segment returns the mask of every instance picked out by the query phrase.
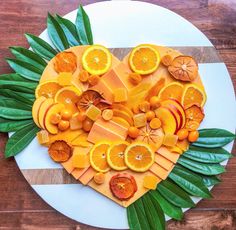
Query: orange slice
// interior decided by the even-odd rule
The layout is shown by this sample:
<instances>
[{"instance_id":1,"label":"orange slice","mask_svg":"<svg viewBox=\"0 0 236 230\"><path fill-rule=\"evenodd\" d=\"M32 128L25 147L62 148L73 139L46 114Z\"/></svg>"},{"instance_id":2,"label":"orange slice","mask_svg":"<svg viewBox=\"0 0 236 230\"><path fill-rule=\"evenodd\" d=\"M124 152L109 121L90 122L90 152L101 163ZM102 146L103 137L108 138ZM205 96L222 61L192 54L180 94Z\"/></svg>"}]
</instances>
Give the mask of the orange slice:
<instances>
[{"instance_id":1,"label":"orange slice","mask_svg":"<svg viewBox=\"0 0 236 230\"><path fill-rule=\"evenodd\" d=\"M150 146L149 145L142 142L134 142L128 146L125 151L125 162L128 167L132 170L138 172L144 172L148 170L154 162L154 153Z\"/></svg>"},{"instance_id":2,"label":"orange slice","mask_svg":"<svg viewBox=\"0 0 236 230\"><path fill-rule=\"evenodd\" d=\"M54 61L54 68L58 73L63 72L69 72L73 73L76 70L77 66L77 59L76 55L72 52L64 51L65 52L61 52L56 55Z\"/></svg>"},{"instance_id":3,"label":"orange slice","mask_svg":"<svg viewBox=\"0 0 236 230\"><path fill-rule=\"evenodd\" d=\"M170 98L175 99L179 101L181 101L181 98L183 91L184 88L182 84L177 82L173 82L166 85L166 86L161 89L158 95L158 96L161 101L165 100L170 99Z\"/></svg>"},{"instance_id":4,"label":"orange slice","mask_svg":"<svg viewBox=\"0 0 236 230\"><path fill-rule=\"evenodd\" d=\"M107 151L110 146L110 143L108 142L102 141L104 142L99 142L93 146L93 147L90 152L90 163L93 168L94 169L99 172L103 172L104 173L110 170L110 168L107 162Z\"/></svg>"},{"instance_id":5,"label":"orange slice","mask_svg":"<svg viewBox=\"0 0 236 230\"><path fill-rule=\"evenodd\" d=\"M82 57L82 64L84 69L88 72L93 75L101 75L107 72L111 66L112 62L112 57L110 52L106 47L99 45L93 45L88 48L85 51Z\"/></svg>"},{"instance_id":6,"label":"orange slice","mask_svg":"<svg viewBox=\"0 0 236 230\"><path fill-rule=\"evenodd\" d=\"M183 93L181 102L184 108L188 108L193 105L196 105L200 107L203 107L206 101L206 94L203 89L198 86L199 85L193 84L187 84L185 88Z\"/></svg>"},{"instance_id":7,"label":"orange slice","mask_svg":"<svg viewBox=\"0 0 236 230\"><path fill-rule=\"evenodd\" d=\"M80 96L82 92L78 89L72 86L68 86L70 87L65 87L61 89L56 93L55 98L55 102L64 104L66 107L66 109L69 109L73 113L77 112L78 110L76 106L76 104L79 100Z\"/></svg>"},{"instance_id":8,"label":"orange slice","mask_svg":"<svg viewBox=\"0 0 236 230\"><path fill-rule=\"evenodd\" d=\"M115 143L110 146L107 152L107 161L109 165L112 169L119 170L123 170L127 169L127 167L124 161L124 154L125 150L129 144L129 143L124 141L120 141Z\"/></svg>"},{"instance_id":9,"label":"orange slice","mask_svg":"<svg viewBox=\"0 0 236 230\"><path fill-rule=\"evenodd\" d=\"M48 81L44 82L38 85L35 91L35 97L38 98L41 96L43 96L47 98L54 98L56 94L62 87L63 86L60 86L58 82L54 81Z\"/></svg>"},{"instance_id":10,"label":"orange slice","mask_svg":"<svg viewBox=\"0 0 236 230\"><path fill-rule=\"evenodd\" d=\"M146 44L142 44L134 48L131 53L129 57L129 63L132 70L136 73L143 75L150 74L154 72L158 67L160 62L160 56L157 50L150 45Z\"/></svg>"}]
</instances>

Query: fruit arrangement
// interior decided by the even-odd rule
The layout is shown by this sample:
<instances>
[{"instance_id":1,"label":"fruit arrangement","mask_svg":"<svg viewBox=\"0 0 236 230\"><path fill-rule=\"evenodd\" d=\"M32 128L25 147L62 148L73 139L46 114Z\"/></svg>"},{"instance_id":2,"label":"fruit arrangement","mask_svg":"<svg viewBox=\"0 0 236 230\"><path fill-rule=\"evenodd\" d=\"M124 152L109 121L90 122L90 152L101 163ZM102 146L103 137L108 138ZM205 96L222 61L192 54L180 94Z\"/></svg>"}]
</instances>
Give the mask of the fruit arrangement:
<instances>
[{"instance_id":1,"label":"fruit arrangement","mask_svg":"<svg viewBox=\"0 0 236 230\"><path fill-rule=\"evenodd\" d=\"M85 186L89 186L120 205L127 208L128 220L131 229L164 229L164 213L175 219L181 219L183 214L181 208L193 207L194 204L189 195L210 198L208 187L219 182L216 176L225 170L219 163L232 156L221 147L233 140L235 136L226 130L214 129L198 129L204 118L204 107L207 96L198 71L198 63L194 58L169 48L152 44L141 44L135 47L121 60L116 57L104 46L93 43L89 19L82 7L79 7L76 24L60 17L48 16L48 28L49 36L56 49L34 35L26 35L34 52L20 47L10 49L17 59L8 59L9 65L15 70L15 74L1 76L0 85L10 88L1 90L0 94L9 98L1 102L0 113L1 121L0 130L4 132L16 131L8 141L5 152L6 157L15 155L25 148L36 135L39 144L48 147L48 153L52 160L62 165L69 174ZM143 223L138 220L142 216ZM88 20L80 21L82 17Z\"/></svg>"}]
</instances>

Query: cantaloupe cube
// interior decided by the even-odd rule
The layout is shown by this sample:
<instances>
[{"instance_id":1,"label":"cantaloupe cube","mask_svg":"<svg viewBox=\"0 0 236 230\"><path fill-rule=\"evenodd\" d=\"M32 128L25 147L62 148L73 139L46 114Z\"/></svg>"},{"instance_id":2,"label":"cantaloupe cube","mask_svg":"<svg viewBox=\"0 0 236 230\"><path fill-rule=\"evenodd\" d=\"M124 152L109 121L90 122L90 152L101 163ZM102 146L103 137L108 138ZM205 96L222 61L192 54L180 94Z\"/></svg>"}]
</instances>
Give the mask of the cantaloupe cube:
<instances>
[{"instance_id":1,"label":"cantaloupe cube","mask_svg":"<svg viewBox=\"0 0 236 230\"><path fill-rule=\"evenodd\" d=\"M88 154L82 153L74 152L72 156L72 163L73 167L78 168L84 168L88 167L90 163L89 162L89 156Z\"/></svg>"},{"instance_id":2,"label":"cantaloupe cube","mask_svg":"<svg viewBox=\"0 0 236 230\"><path fill-rule=\"evenodd\" d=\"M79 178L79 180L83 185L87 185L92 179L94 176L96 172L92 167L89 167L87 171Z\"/></svg>"},{"instance_id":3,"label":"cantaloupe cube","mask_svg":"<svg viewBox=\"0 0 236 230\"><path fill-rule=\"evenodd\" d=\"M118 88L114 90L114 102L126 102L128 99L128 94L126 89L124 88Z\"/></svg>"},{"instance_id":4,"label":"cantaloupe cube","mask_svg":"<svg viewBox=\"0 0 236 230\"><path fill-rule=\"evenodd\" d=\"M145 126L147 122L145 113L140 113L133 116L134 123L134 126L138 128Z\"/></svg>"},{"instance_id":5,"label":"cantaloupe cube","mask_svg":"<svg viewBox=\"0 0 236 230\"><path fill-rule=\"evenodd\" d=\"M66 86L71 85L72 77L72 73L70 72L61 72L60 74L59 72L58 79L57 77L58 83L62 86Z\"/></svg>"},{"instance_id":6,"label":"cantaloupe cube","mask_svg":"<svg viewBox=\"0 0 236 230\"><path fill-rule=\"evenodd\" d=\"M164 157L160 154L156 153L158 154L155 154L155 162L163 167L164 169L169 170L173 165L173 163L169 160Z\"/></svg>"},{"instance_id":7,"label":"cantaloupe cube","mask_svg":"<svg viewBox=\"0 0 236 230\"><path fill-rule=\"evenodd\" d=\"M42 130L37 133L37 137L39 144L47 144L48 143L50 139L49 138L49 134L46 130Z\"/></svg>"},{"instance_id":8,"label":"cantaloupe cube","mask_svg":"<svg viewBox=\"0 0 236 230\"><path fill-rule=\"evenodd\" d=\"M78 120L78 114L74 114L71 118L69 122L70 122L70 129L73 130L77 130L82 128L82 122Z\"/></svg>"},{"instance_id":9,"label":"cantaloupe cube","mask_svg":"<svg viewBox=\"0 0 236 230\"><path fill-rule=\"evenodd\" d=\"M179 157L179 154L178 153L172 152L165 147L160 147L162 148L159 148L157 152L164 157L174 163L176 163Z\"/></svg>"},{"instance_id":10,"label":"cantaloupe cube","mask_svg":"<svg viewBox=\"0 0 236 230\"><path fill-rule=\"evenodd\" d=\"M157 177L153 175L148 175L144 177L143 181L143 185L145 188L155 190L157 186L157 185L160 181L161 180Z\"/></svg>"},{"instance_id":11,"label":"cantaloupe cube","mask_svg":"<svg viewBox=\"0 0 236 230\"><path fill-rule=\"evenodd\" d=\"M65 162L61 163L61 164L69 174L75 169L75 168L72 163L72 158L73 157L69 158L70 159Z\"/></svg>"},{"instance_id":12,"label":"cantaloupe cube","mask_svg":"<svg viewBox=\"0 0 236 230\"><path fill-rule=\"evenodd\" d=\"M95 121L101 116L101 110L95 106L93 105L91 105L86 111L86 116L92 120Z\"/></svg>"},{"instance_id":13,"label":"cantaloupe cube","mask_svg":"<svg viewBox=\"0 0 236 230\"><path fill-rule=\"evenodd\" d=\"M149 170L154 174L164 180L166 179L169 173L166 169L162 168L159 164L155 163L150 167L150 168Z\"/></svg>"},{"instance_id":14,"label":"cantaloupe cube","mask_svg":"<svg viewBox=\"0 0 236 230\"><path fill-rule=\"evenodd\" d=\"M171 146L175 146L178 140L178 136L176 135L167 133L164 137L163 144L163 145L173 147Z\"/></svg>"}]
</instances>

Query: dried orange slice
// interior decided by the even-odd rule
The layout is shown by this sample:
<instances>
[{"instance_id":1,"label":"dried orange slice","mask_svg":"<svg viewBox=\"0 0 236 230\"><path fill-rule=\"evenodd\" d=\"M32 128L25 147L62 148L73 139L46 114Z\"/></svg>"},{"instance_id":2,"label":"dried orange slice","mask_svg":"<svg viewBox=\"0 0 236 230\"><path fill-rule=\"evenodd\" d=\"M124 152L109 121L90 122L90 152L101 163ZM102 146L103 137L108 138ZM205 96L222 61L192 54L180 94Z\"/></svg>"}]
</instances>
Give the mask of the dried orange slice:
<instances>
[{"instance_id":1,"label":"dried orange slice","mask_svg":"<svg viewBox=\"0 0 236 230\"><path fill-rule=\"evenodd\" d=\"M128 167L129 168L134 171L139 172L144 172L148 170L154 162L154 153L152 149L148 144L141 142L134 142L128 146L125 151L125 162Z\"/></svg>"},{"instance_id":2,"label":"dried orange slice","mask_svg":"<svg viewBox=\"0 0 236 230\"><path fill-rule=\"evenodd\" d=\"M58 82L54 81L48 81L44 82L38 85L35 91L35 97L38 98L41 96L43 96L47 98L54 98L56 94L62 87L63 86L60 86Z\"/></svg>"},{"instance_id":3,"label":"dried orange slice","mask_svg":"<svg viewBox=\"0 0 236 230\"><path fill-rule=\"evenodd\" d=\"M68 86L70 87L65 87L61 89L56 93L55 98L55 102L64 104L65 105L67 109L71 110L72 113L74 113L78 111L76 104L79 100L81 93L82 92L78 89L72 86Z\"/></svg>"},{"instance_id":4,"label":"dried orange slice","mask_svg":"<svg viewBox=\"0 0 236 230\"><path fill-rule=\"evenodd\" d=\"M110 170L110 168L107 162L107 151L110 146L110 143L105 141L101 142L99 142L94 145L90 152L90 163L91 165L96 171L105 173L106 172Z\"/></svg>"},{"instance_id":5,"label":"dried orange slice","mask_svg":"<svg viewBox=\"0 0 236 230\"><path fill-rule=\"evenodd\" d=\"M107 72L111 66L112 62L112 57L110 52L106 47L99 45L92 45L87 48L83 54L82 59L82 64L84 69L88 72L93 75L101 75Z\"/></svg>"},{"instance_id":6,"label":"dried orange slice","mask_svg":"<svg viewBox=\"0 0 236 230\"><path fill-rule=\"evenodd\" d=\"M60 53L59 53L55 56L54 61L54 68L58 73L63 72L69 72L73 73L76 70L77 66L77 58L75 54L71 52L65 51Z\"/></svg>"},{"instance_id":7,"label":"dried orange slice","mask_svg":"<svg viewBox=\"0 0 236 230\"><path fill-rule=\"evenodd\" d=\"M113 143L109 148L107 152L107 161L109 165L112 169L119 170L123 170L127 169L127 167L124 161L124 154L125 150L129 144L128 142L122 141L118 141L120 142Z\"/></svg>"},{"instance_id":8,"label":"dried orange slice","mask_svg":"<svg viewBox=\"0 0 236 230\"><path fill-rule=\"evenodd\" d=\"M183 91L184 88L182 84L178 82L173 82L166 85L166 86L161 89L158 95L158 96L161 101L165 100L170 99L170 98L175 99L179 101L181 101L181 99Z\"/></svg>"},{"instance_id":9,"label":"dried orange slice","mask_svg":"<svg viewBox=\"0 0 236 230\"><path fill-rule=\"evenodd\" d=\"M182 97L181 102L184 108L188 108L193 105L196 105L200 107L203 107L206 101L206 94L203 89L198 86L199 85L193 84L187 84L185 88Z\"/></svg>"},{"instance_id":10,"label":"dried orange slice","mask_svg":"<svg viewBox=\"0 0 236 230\"><path fill-rule=\"evenodd\" d=\"M190 107L185 110L186 117L187 119L197 121L198 123L202 123L200 122L204 119L205 115L203 112L202 108L196 105L194 105Z\"/></svg>"},{"instance_id":11,"label":"dried orange slice","mask_svg":"<svg viewBox=\"0 0 236 230\"><path fill-rule=\"evenodd\" d=\"M142 44L134 48L131 53L129 57L129 63L131 68L134 72L139 74L142 75L150 74L154 72L158 67L160 63L160 57L159 53L155 48L150 45L146 44Z\"/></svg>"},{"instance_id":12,"label":"dried orange slice","mask_svg":"<svg viewBox=\"0 0 236 230\"><path fill-rule=\"evenodd\" d=\"M198 65L196 61L190 56L179 56L175 58L168 67L168 70L171 75L175 78L179 80L186 81L193 81L198 75Z\"/></svg>"}]
</instances>

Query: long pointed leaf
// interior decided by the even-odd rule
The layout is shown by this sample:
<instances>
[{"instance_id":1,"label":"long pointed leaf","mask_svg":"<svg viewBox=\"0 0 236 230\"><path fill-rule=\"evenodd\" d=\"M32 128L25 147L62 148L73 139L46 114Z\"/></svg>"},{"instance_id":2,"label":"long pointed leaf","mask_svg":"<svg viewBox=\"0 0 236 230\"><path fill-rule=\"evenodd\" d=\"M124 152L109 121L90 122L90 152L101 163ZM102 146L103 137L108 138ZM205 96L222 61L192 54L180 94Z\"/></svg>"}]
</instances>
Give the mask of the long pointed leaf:
<instances>
[{"instance_id":1,"label":"long pointed leaf","mask_svg":"<svg viewBox=\"0 0 236 230\"><path fill-rule=\"evenodd\" d=\"M129 229L132 230L142 230L141 223L139 220L137 213L135 209L134 204L131 204L127 209L127 217L129 225Z\"/></svg>"},{"instance_id":2,"label":"long pointed leaf","mask_svg":"<svg viewBox=\"0 0 236 230\"><path fill-rule=\"evenodd\" d=\"M58 15L56 15L55 19L56 19L62 28L64 32L65 33L70 46L76 46L81 45L78 34L77 35L76 27L70 20L63 18Z\"/></svg>"},{"instance_id":3,"label":"long pointed leaf","mask_svg":"<svg viewBox=\"0 0 236 230\"><path fill-rule=\"evenodd\" d=\"M63 30L59 23L55 20L53 16L48 13L47 22L47 24L48 34L52 42L57 49L61 51L65 50L69 48L69 44L65 34L63 31Z\"/></svg>"},{"instance_id":4,"label":"long pointed leaf","mask_svg":"<svg viewBox=\"0 0 236 230\"><path fill-rule=\"evenodd\" d=\"M36 84L36 83L30 80L23 77L16 73L11 73L7 74L4 74L0 75L0 79L3 80L3 79L7 81L16 81L28 83Z\"/></svg>"},{"instance_id":5,"label":"long pointed leaf","mask_svg":"<svg viewBox=\"0 0 236 230\"><path fill-rule=\"evenodd\" d=\"M42 57L46 59L47 60L51 60L58 52L50 45L46 42L40 38L34 35L30 34L25 34L26 38L34 52L38 54Z\"/></svg>"},{"instance_id":6,"label":"long pointed leaf","mask_svg":"<svg viewBox=\"0 0 236 230\"><path fill-rule=\"evenodd\" d=\"M216 176L202 176L203 181L206 186L208 187L213 186L221 182L221 180Z\"/></svg>"},{"instance_id":7,"label":"long pointed leaf","mask_svg":"<svg viewBox=\"0 0 236 230\"><path fill-rule=\"evenodd\" d=\"M34 66L26 62L14 59L8 59L10 58L6 59L6 60L10 66L15 72L19 74L23 77L30 80L38 82L41 76L42 73L43 72Z\"/></svg>"},{"instance_id":8,"label":"long pointed leaf","mask_svg":"<svg viewBox=\"0 0 236 230\"><path fill-rule=\"evenodd\" d=\"M19 103L17 100L13 99L12 99L6 98L8 99L0 100L0 107L10 108L15 109L25 110L31 112L32 109L31 106L29 106L23 103Z\"/></svg>"},{"instance_id":9,"label":"long pointed leaf","mask_svg":"<svg viewBox=\"0 0 236 230\"><path fill-rule=\"evenodd\" d=\"M83 45L93 44L93 37L90 22L88 15L87 15L82 6L83 5L80 5L77 12L76 23L76 27L78 35L79 35L80 41Z\"/></svg>"},{"instance_id":10,"label":"long pointed leaf","mask_svg":"<svg viewBox=\"0 0 236 230\"><path fill-rule=\"evenodd\" d=\"M24 120L11 120L0 118L0 132L13 132L18 130L24 127L25 126L33 123L33 120L32 119Z\"/></svg>"},{"instance_id":11,"label":"long pointed leaf","mask_svg":"<svg viewBox=\"0 0 236 230\"><path fill-rule=\"evenodd\" d=\"M10 47L10 49L12 53L16 58L16 59L27 62L27 63L31 64L36 67L42 71L44 70L47 64L39 55L35 53L30 50L26 49L22 47L16 46L12 47Z\"/></svg>"},{"instance_id":12,"label":"long pointed leaf","mask_svg":"<svg viewBox=\"0 0 236 230\"><path fill-rule=\"evenodd\" d=\"M35 124L30 124L17 131L8 139L5 149L5 156L6 158L17 155L19 153L26 147L29 145L29 144L34 138L39 129Z\"/></svg>"}]
</instances>

